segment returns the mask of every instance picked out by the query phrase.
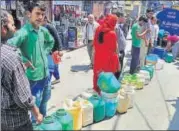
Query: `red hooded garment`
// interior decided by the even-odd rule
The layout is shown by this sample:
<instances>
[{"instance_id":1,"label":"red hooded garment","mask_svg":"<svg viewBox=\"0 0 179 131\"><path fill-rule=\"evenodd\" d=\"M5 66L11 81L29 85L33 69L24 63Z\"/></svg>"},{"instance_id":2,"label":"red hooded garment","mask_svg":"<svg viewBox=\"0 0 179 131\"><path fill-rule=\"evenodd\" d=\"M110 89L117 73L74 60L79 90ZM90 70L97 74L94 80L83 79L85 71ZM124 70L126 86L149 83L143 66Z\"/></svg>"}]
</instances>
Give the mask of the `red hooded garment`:
<instances>
[{"instance_id":1,"label":"red hooded garment","mask_svg":"<svg viewBox=\"0 0 179 131\"><path fill-rule=\"evenodd\" d=\"M114 29L117 22L117 17L114 15L108 15L105 19L103 24L98 27L96 31L93 44L94 46L94 63L93 74L94 72L93 81L93 89L99 93L100 95L100 90L98 86L97 87L97 82L98 76L101 71L108 72L112 72L114 73L118 71L119 71L120 64L119 66L119 60L117 50L117 37L115 32ZM100 43L98 39L99 39L99 34L100 32L104 32L103 39L103 43Z\"/></svg>"}]
</instances>

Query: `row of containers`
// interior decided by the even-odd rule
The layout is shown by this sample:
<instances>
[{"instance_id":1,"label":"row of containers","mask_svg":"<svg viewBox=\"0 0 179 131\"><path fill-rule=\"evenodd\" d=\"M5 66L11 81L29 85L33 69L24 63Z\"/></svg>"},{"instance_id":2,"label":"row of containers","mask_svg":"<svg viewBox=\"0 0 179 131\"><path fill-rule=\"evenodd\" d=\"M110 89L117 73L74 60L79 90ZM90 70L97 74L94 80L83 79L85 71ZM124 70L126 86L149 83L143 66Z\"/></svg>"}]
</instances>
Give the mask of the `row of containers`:
<instances>
[{"instance_id":1,"label":"row of containers","mask_svg":"<svg viewBox=\"0 0 179 131\"><path fill-rule=\"evenodd\" d=\"M124 74L122 79L120 81L116 79L112 72L100 72L98 80L98 85L101 90L101 96L91 89L89 89L81 93L78 98L74 100L72 99L67 99L63 102L62 107L64 107L59 109L51 115L44 118L43 122L39 125L34 125L34 130L80 130L84 127L103 120L107 118L112 118L116 113L122 114L126 113L129 109L133 108L134 104L135 96L135 90L139 90L144 88L145 86L149 84L153 77L155 69L158 68L162 69L162 64L158 62L160 54L158 52L155 54L151 54L146 57L146 65L137 73L132 75L128 74Z\"/></svg>"}]
</instances>

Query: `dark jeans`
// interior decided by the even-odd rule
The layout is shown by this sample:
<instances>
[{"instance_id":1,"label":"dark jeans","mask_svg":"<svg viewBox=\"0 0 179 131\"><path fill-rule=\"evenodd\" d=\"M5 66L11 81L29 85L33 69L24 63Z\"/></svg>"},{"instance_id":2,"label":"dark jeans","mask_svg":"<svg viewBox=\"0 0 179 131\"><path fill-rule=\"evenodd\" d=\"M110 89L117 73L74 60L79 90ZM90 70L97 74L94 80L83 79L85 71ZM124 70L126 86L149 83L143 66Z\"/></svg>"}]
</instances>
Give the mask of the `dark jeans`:
<instances>
[{"instance_id":1,"label":"dark jeans","mask_svg":"<svg viewBox=\"0 0 179 131\"><path fill-rule=\"evenodd\" d=\"M125 55L125 51L123 50L121 51L120 52L121 56L119 58L120 63L121 67L121 72L123 68L123 62Z\"/></svg>"},{"instance_id":2,"label":"dark jeans","mask_svg":"<svg viewBox=\"0 0 179 131\"><path fill-rule=\"evenodd\" d=\"M139 65L139 61L140 51L140 47L136 47L132 46L132 54L131 52L132 58L130 66L130 74L132 74L136 73L137 69Z\"/></svg>"}]
</instances>

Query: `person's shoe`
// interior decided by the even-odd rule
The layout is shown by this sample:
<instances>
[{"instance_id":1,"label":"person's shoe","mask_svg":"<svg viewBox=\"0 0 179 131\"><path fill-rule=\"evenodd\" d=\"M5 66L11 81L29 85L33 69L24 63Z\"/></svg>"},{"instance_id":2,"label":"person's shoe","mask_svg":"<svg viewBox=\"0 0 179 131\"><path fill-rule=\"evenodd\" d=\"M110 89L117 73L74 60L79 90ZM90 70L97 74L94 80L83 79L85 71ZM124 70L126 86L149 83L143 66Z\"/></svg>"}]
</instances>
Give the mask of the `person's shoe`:
<instances>
[{"instance_id":1,"label":"person's shoe","mask_svg":"<svg viewBox=\"0 0 179 131\"><path fill-rule=\"evenodd\" d=\"M60 83L60 79L59 79L52 81L52 85L59 83Z\"/></svg>"}]
</instances>

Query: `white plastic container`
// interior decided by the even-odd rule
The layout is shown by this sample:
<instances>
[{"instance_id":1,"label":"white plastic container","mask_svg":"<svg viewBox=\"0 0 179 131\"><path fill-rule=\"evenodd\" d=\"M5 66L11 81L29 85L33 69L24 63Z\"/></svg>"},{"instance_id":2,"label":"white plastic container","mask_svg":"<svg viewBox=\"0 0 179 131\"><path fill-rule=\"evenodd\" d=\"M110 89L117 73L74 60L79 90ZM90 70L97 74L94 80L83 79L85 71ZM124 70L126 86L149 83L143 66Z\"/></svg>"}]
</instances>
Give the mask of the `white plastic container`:
<instances>
[{"instance_id":1,"label":"white plastic container","mask_svg":"<svg viewBox=\"0 0 179 131\"><path fill-rule=\"evenodd\" d=\"M116 93L106 93L101 91L101 96L108 99L112 99L117 98L118 94L118 92Z\"/></svg>"},{"instance_id":2,"label":"white plastic container","mask_svg":"<svg viewBox=\"0 0 179 131\"><path fill-rule=\"evenodd\" d=\"M88 89L81 94L81 97L86 100L92 96L93 94L97 94L94 90L90 88L91 89Z\"/></svg>"},{"instance_id":3,"label":"white plastic container","mask_svg":"<svg viewBox=\"0 0 179 131\"><path fill-rule=\"evenodd\" d=\"M164 62L165 64L164 60L161 59L160 58L156 64L155 69L158 70L162 70L164 66Z\"/></svg>"},{"instance_id":4,"label":"white plastic container","mask_svg":"<svg viewBox=\"0 0 179 131\"><path fill-rule=\"evenodd\" d=\"M121 89L120 94L120 95L124 96L126 94L128 96L129 100L129 107L127 108L131 109L129 108L133 108L134 104L134 102L135 96L134 98L135 94L135 91L133 86L128 85L128 86L125 87L127 88Z\"/></svg>"},{"instance_id":5,"label":"white plastic container","mask_svg":"<svg viewBox=\"0 0 179 131\"><path fill-rule=\"evenodd\" d=\"M139 72L139 75L143 75L145 79L145 83L143 84L148 85L150 81L150 73L148 71L142 70Z\"/></svg>"},{"instance_id":6,"label":"white plastic container","mask_svg":"<svg viewBox=\"0 0 179 131\"><path fill-rule=\"evenodd\" d=\"M82 125L83 127L89 125L93 123L93 107L92 103L87 100L80 98L79 97L77 101L80 101L81 106L82 110Z\"/></svg>"},{"instance_id":7,"label":"white plastic container","mask_svg":"<svg viewBox=\"0 0 179 131\"><path fill-rule=\"evenodd\" d=\"M118 95L118 101L117 112L122 113L126 113L129 107L130 101L129 96L127 94L123 93L122 95L122 93ZM121 88L121 90L122 90L122 89Z\"/></svg>"}]
</instances>

